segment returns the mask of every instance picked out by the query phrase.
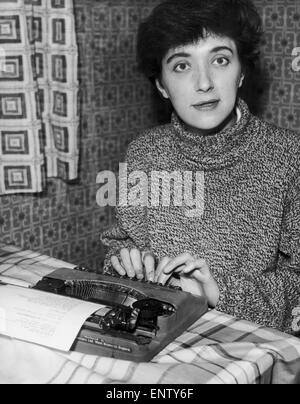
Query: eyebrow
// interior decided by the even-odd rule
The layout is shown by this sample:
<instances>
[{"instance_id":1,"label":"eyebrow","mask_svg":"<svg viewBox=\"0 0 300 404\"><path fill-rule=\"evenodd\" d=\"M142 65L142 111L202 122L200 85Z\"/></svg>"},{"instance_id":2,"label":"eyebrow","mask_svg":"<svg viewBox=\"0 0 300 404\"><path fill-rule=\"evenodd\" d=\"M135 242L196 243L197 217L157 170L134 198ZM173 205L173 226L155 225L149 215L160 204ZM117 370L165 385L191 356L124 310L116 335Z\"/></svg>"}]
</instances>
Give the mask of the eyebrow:
<instances>
[{"instance_id":1,"label":"eyebrow","mask_svg":"<svg viewBox=\"0 0 300 404\"><path fill-rule=\"evenodd\" d=\"M174 59L178 57L191 57L191 54L184 52L179 52L175 53L168 58L166 62L168 64ZM233 50L230 48L226 46L218 46L220 47L216 47L210 50L210 53L216 53L225 50L229 51L233 54L234 54Z\"/></svg>"}]
</instances>

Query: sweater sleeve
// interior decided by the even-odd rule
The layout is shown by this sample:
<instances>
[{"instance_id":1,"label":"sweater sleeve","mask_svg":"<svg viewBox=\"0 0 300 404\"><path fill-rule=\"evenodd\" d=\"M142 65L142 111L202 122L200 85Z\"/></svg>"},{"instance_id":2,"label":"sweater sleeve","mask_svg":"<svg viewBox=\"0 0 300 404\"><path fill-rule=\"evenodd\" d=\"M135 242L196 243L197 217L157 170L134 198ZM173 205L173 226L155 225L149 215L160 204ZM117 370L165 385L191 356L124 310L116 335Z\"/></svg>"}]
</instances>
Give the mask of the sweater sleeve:
<instances>
[{"instance_id":1,"label":"sweater sleeve","mask_svg":"<svg viewBox=\"0 0 300 404\"><path fill-rule=\"evenodd\" d=\"M123 247L128 249L137 248L142 251L148 248L147 223L147 205L135 206L130 201L130 190L133 185L128 180L130 176L135 172L140 173L145 171L144 165L145 157L145 151L140 141L133 141L129 147L126 156L124 170L126 170L126 175L122 174L122 179L119 178L118 196L122 193L127 199L127 204L120 206L119 200L115 209L115 223L112 227L101 234L100 238L105 248L104 272L108 273L112 271L110 261L112 256L114 255L120 258L120 251ZM137 192L137 187L135 184L135 192Z\"/></svg>"},{"instance_id":2,"label":"sweater sleeve","mask_svg":"<svg viewBox=\"0 0 300 404\"><path fill-rule=\"evenodd\" d=\"M277 270L280 275L285 278L285 291L289 304L290 310L293 310L297 305L300 300L300 174L293 183L287 196L285 208L282 225L281 239L279 249L279 258Z\"/></svg>"},{"instance_id":3,"label":"sweater sleeve","mask_svg":"<svg viewBox=\"0 0 300 404\"><path fill-rule=\"evenodd\" d=\"M289 190L286 200L282 224L281 237L279 248L279 266L282 268L298 272L300 278L300 174L293 182Z\"/></svg>"},{"instance_id":4,"label":"sweater sleeve","mask_svg":"<svg viewBox=\"0 0 300 404\"><path fill-rule=\"evenodd\" d=\"M100 239L105 247L106 254L104 262L104 267L103 269L104 273L111 273L111 266L110 261L112 256L115 255L120 259L120 249L125 248L131 249L137 247L126 231L116 222L111 228L101 234Z\"/></svg>"}]
</instances>

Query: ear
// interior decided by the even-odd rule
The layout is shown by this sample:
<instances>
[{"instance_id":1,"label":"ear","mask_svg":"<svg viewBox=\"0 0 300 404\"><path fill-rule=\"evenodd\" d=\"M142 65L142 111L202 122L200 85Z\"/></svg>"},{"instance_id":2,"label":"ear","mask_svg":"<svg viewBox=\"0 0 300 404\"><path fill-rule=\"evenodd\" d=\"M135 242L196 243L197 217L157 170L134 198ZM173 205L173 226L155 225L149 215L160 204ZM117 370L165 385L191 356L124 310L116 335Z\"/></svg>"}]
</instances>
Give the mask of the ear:
<instances>
[{"instance_id":1,"label":"ear","mask_svg":"<svg viewBox=\"0 0 300 404\"><path fill-rule=\"evenodd\" d=\"M245 74L242 74L240 80L239 84L239 88L241 88L243 84L245 78Z\"/></svg>"},{"instance_id":2,"label":"ear","mask_svg":"<svg viewBox=\"0 0 300 404\"><path fill-rule=\"evenodd\" d=\"M156 86L158 90L165 99L169 99L169 96L167 92L164 88L160 80L161 79L156 79L155 82Z\"/></svg>"}]
</instances>

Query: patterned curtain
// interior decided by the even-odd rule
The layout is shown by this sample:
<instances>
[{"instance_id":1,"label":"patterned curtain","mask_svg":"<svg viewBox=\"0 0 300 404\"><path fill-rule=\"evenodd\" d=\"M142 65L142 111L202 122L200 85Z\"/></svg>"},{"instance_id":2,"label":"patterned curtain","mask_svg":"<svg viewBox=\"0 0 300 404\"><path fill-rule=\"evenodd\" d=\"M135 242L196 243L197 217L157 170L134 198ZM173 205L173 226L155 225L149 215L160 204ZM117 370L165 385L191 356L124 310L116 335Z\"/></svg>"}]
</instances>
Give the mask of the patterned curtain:
<instances>
[{"instance_id":1,"label":"patterned curtain","mask_svg":"<svg viewBox=\"0 0 300 404\"><path fill-rule=\"evenodd\" d=\"M73 0L0 0L0 171L0 194L25 193L42 192L47 177L58 177L64 180L72 180L78 177L78 133L79 123L78 100L78 51L76 40Z\"/></svg>"}]
</instances>

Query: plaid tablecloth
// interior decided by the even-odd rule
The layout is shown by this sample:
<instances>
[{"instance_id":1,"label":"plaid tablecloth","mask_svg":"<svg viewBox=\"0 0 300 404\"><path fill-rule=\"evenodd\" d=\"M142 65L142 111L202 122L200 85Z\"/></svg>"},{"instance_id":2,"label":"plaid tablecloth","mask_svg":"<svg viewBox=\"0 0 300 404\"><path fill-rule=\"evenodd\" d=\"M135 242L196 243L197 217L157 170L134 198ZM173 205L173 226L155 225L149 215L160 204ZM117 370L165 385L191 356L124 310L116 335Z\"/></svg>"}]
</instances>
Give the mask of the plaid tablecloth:
<instances>
[{"instance_id":1,"label":"plaid tablecloth","mask_svg":"<svg viewBox=\"0 0 300 404\"><path fill-rule=\"evenodd\" d=\"M285 334L225 315L216 311L210 311L165 349L149 363L136 363L108 358L86 355L74 352L66 353L0 336L0 384L14 383L37 384L108 384L112 383L131 384L300 384L300 340ZM29 268L40 277L42 267L46 271L64 266L73 267L73 265L28 251L20 251L13 247L0 246L0 274L7 274L12 268L20 266L27 272Z\"/></svg>"}]
</instances>

